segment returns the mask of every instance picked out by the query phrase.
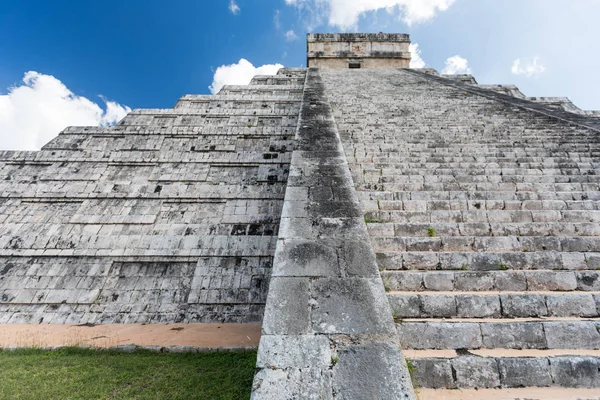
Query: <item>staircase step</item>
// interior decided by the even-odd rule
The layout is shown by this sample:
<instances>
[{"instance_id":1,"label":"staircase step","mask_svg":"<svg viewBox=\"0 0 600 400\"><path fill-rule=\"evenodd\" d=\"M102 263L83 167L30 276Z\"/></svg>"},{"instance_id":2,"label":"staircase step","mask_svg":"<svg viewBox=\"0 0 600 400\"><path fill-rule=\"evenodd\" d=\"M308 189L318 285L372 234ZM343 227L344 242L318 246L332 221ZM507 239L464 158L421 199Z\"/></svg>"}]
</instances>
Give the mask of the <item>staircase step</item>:
<instances>
[{"instance_id":1,"label":"staircase step","mask_svg":"<svg viewBox=\"0 0 600 400\"><path fill-rule=\"evenodd\" d=\"M458 210L442 211L423 211L377 211L365 213L365 220L367 223L372 222L393 222L406 224L423 223L511 223L551 222L592 223L600 222L600 210L537 210L533 211L527 210L476 210L462 211Z\"/></svg>"},{"instance_id":2,"label":"staircase step","mask_svg":"<svg viewBox=\"0 0 600 400\"><path fill-rule=\"evenodd\" d=\"M380 269L393 270L441 270L484 271L513 270L596 270L600 268L600 253L588 252L558 252L554 251L534 252L465 252L455 251L451 252L429 251L405 251L402 247L393 252L376 252L377 260Z\"/></svg>"},{"instance_id":3,"label":"staircase step","mask_svg":"<svg viewBox=\"0 0 600 400\"><path fill-rule=\"evenodd\" d=\"M546 387L558 386L568 388L600 388L600 352L596 352L592 355L556 355L551 351L530 351L523 351L520 357L503 356L504 352L492 352L498 355L488 353L485 357L468 352L449 358L423 357L413 358L406 354L410 363L411 375L415 386L425 388L476 388L480 389L493 388Z\"/></svg>"},{"instance_id":4,"label":"staircase step","mask_svg":"<svg viewBox=\"0 0 600 400\"><path fill-rule=\"evenodd\" d=\"M412 292L418 292L429 291L433 292L448 291L504 291L508 290L533 291L563 291L567 292L576 291L600 291L600 271L560 271L541 270L537 271L399 271L383 271L382 275L386 288L391 291Z\"/></svg>"},{"instance_id":5,"label":"staircase step","mask_svg":"<svg viewBox=\"0 0 600 400\"><path fill-rule=\"evenodd\" d=\"M389 292L388 297L395 318L506 318L549 317L584 317L591 318L600 316L600 292L574 293L546 292L429 292L422 293L404 292Z\"/></svg>"},{"instance_id":6,"label":"staircase step","mask_svg":"<svg viewBox=\"0 0 600 400\"><path fill-rule=\"evenodd\" d=\"M559 320L545 319L518 320L486 319L485 321L465 320L402 321L396 324L402 349L428 350L465 349L536 349L540 350L553 349L600 349L600 320L564 319Z\"/></svg>"},{"instance_id":7,"label":"staircase step","mask_svg":"<svg viewBox=\"0 0 600 400\"><path fill-rule=\"evenodd\" d=\"M535 242L530 244L523 245L522 250L535 251L536 246L545 246L545 241L554 240L548 237L560 237L562 241L582 237L595 237L600 239L600 224L594 223L548 222L504 223L488 222L472 223L404 223L400 224L388 222L371 222L366 225L373 239L398 237L407 238L425 238L433 235L440 238L466 237L468 239L488 237L501 237L510 236L517 237L520 242Z\"/></svg>"}]
</instances>

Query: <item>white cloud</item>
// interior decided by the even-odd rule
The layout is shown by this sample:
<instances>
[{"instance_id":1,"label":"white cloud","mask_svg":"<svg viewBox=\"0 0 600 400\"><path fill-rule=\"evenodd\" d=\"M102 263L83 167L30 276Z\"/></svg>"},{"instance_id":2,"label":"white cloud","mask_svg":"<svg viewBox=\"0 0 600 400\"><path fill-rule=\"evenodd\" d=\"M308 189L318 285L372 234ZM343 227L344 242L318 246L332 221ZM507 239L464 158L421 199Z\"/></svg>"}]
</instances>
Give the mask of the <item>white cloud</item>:
<instances>
[{"instance_id":1,"label":"white cloud","mask_svg":"<svg viewBox=\"0 0 600 400\"><path fill-rule=\"evenodd\" d=\"M209 88L214 95L225 85L248 85L255 75L275 75L280 68L284 66L280 64L269 64L258 67L254 67L253 64L245 59L241 59L237 64L225 65L218 67L214 74L213 81Z\"/></svg>"},{"instance_id":2,"label":"white cloud","mask_svg":"<svg viewBox=\"0 0 600 400\"><path fill-rule=\"evenodd\" d=\"M455 74L471 74L472 72L468 65L468 60L458 55L446 59L445 66L441 73L444 74L454 75Z\"/></svg>"},{"instance_id":3,"label":"white cloud","mask_svg":"<svg viewBox=\"0 0 600 400\"><path fill-rule=\"evenodd\" d=\"M229 7L230 12L235 15L239 14L240 10L240 7L236 4L235 0L230 0Z\"/></svg>"},{"instance_id":4,"label":"white cloud","mask_svg":"<svg viewBox=\"0 0 600 400\"><path fill-rule=\"evenodd\" d=\"M520 58L515 60L512 66L511 70L513 74L518 75L524 75L527 77L531 77L538 76L545 72L546 68L540 61L539 57L533 57L531 58Z\"/></svg>"},{"instance_id":5,"label":"white cloud","mask_svg":"<svg viewBox=\"0 0 600 400\"><path fill-rule=\"evenodd\" d=\"M306 0L285 0L285 3L288 5L300 6L304 4Z\"/></svg>"},{"instance_id":6,"label":"white cloud","mask_svg":"<svg viewBox=\"0 0 600 400\"><path fill-rule=\"evenodd\" d=\"M411 57L410 68L424 68L426 64L422 58L421 57L421 51L419 48L419 44L415 43L411 43L409 47L409 50L411 54Z\"/></svg>"},{"instance_id":7,"label":"white cloud","mask_svg":"<svg viewBox=\"0 0 600 400\"><path fill-rule=\"evenodd\" d=\"M281 28L280 17L280 10L276 10L274 14L274 19L273 17L275 29L278 30Z\"/></svg>"},{"instance_id":8,"label":"white cloud","mask_svg":"<svg viewBox=\"0 0 600 400\"><path fill-rule=\"evenodd\" d=\"M286 40L289 41L293 41L297 39L298 37L294 31L295 30L288 30L285 34Z\"/></svg>"},{"instance_id":9,"label":"white cloud","mask_svg":"<svg viewBox=\"0 0 600 400\"><path fill-rule=\"evenodd\" d=\"M328 15L328 22L330 26L334 26L343 30L347 30L356 27L360 16L365 13L385 9L391 14L395 14L410 26L414 24L426 22L434 18L438 12L447 10L456 0L285 0L285 4L301 8L305 7L320 9L326 8Z\"/></svg>"},{"instance_id":10,"label":"white cloud","mask_svg":"<svg viewBox=\"0 0 600 400\"><path fill-rule=\"evenodd\" d=\"M21 85L9 88L8 94L0 95L0 148L14 150L38 150L65 128L69 126L88 126L111 125L117 122L130 112L130 108L108 100L101 96L106 106L106 110L102 110L97 104L84 97L75 95L59 80L53 76L31 71L25 74Z\"/></svg>"}]
</instances>

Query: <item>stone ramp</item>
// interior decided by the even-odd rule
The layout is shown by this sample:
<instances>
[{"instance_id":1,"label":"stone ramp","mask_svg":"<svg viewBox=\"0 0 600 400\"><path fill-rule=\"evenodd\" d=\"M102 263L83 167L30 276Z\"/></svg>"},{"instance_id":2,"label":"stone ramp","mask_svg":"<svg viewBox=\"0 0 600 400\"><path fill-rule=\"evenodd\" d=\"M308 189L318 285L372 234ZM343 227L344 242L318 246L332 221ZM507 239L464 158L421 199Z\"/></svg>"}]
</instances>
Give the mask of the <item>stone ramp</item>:
<instances>
[{"instance_id":1,"label":"stone ramp","mask_svg":"<svg viewBox=\"0 0 600 400\"><path fill-rule=\"evenodd\" d=\"M596 120L457 81L407 70L365 71L321 71L377 257L403 349L408 352L415 386L427 388L506 388L527 386L600 387L600 320L599 261L600 249L599 133ZM434 350L446 350L443 356Z\"/></svg>"},{"instance_id":2,"label":"stone ramp","mask_svg":"<svg viewBox=\"0 0 600 400\"><path fill-rule=\"evenodd\" d=\"M400 350L393 321L361 211L319 70L308 69L295 147L292 158L270 286L264 318L252 399L415 399L408 372Z\"/></svg>"},{"instance_id":3,"label":"stone ramp","mask_svg":"<svg viewBox=\"0 0 600 400\"><path fill-rule=\"evenodd\" d=\"M257 77L250 86L225 88L216 96L184 96L173 109L142 109L132 111L115 127L69 127L38 152L0 152L0 323L24 324L197 323L256 323L262 320L300 105L305 70L282 69L276 77Z\"/></svg>"}]
</instances>

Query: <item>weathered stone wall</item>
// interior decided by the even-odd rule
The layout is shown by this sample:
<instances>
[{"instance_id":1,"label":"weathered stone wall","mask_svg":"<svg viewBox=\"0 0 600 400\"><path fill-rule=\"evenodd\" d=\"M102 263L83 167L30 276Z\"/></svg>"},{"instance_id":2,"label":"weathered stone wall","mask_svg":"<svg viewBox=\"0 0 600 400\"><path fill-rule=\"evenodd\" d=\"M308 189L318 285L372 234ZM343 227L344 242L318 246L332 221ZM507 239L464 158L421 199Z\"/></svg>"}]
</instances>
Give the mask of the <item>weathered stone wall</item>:
<instances>
[{"instance_id":1,"label":"weathered stone wall","mask_svg":"<svg viewBox=\"0 0 600 400\"><path fill-rule=\"evenodd\" d=\"M301 70L281 70L279 75L272 77L256 77L248 87L226 87L216 96L183 96L174 109L134 110L114 128L69 127L38 152L0 152L0 323L229 322L253 322L262 320L299 110L305 71Z\"/></svg>"},{"instance_id":2,"label":"weathered stone wall","mask_svg":"<svg viewBox=\"0 0 600 400\"><path fill-rule=\"evenodd\" d=\"M307 66L314 68L349 68L349 62L359 62L362 68L408 68L411 58L409 49L410 39L407 34L368 34L348 33L346 34L309 34L307 40Z\"/></svg>"}]
</instances>

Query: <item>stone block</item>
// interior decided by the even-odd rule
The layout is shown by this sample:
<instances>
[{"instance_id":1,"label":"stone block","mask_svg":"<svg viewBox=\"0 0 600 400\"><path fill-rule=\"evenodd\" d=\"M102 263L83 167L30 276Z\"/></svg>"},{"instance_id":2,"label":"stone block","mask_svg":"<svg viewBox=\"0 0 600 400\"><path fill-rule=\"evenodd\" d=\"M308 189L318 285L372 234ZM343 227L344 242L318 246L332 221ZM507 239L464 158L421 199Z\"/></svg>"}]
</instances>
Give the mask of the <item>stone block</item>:
<instances>
[{"instance_id":1,"label":"stone block","mask_svg":"<svg viewBox=\"0 0 600 400\"><path fill-rule=\"evenodd\" d=\"M423 282L425 289L435 291L450 291L454 290L454 272L432 272L428 273L423 273Z\"/></svg>"},{"instance_id":2,"label":"stone block","mask_svg":"<svg viewBox=\"0 0 600 400\"><path fill-rule=\"evenodd\" d=\"M577 282L577 289L585 291L600 291L600 271L575 271Z\"/></svg>"},{"instance_id":3,"label":"stone block","mask_svg":"<svg viewBox=\"0 0 600 400\"><path fill-rule=\"evenodd\" d=\"M580 317L594 317L598 316L598 313L594 299L591 294L570 294L558 295L550 294L546 296L546 302L548 309L548 314L552 316L561 317L569 317L573 316Z\"/></svg>"},{"instance_id":4,"label":"stone block","mask_svg":"<svg viewBox=\"0 0 600 400\"><path fill-rule=\"evenodd\" d=\"M388 295L388 298L394 317L401 318L416 318L421 316L421 300L418 294L411 294L409 295Z\"/></svg>"},{"instance_id":5,"label":"stone block","mask_svg":"<svg viewBox=\"0 0 600 400\"><path fill-rule=\"evenodd\" d=\"M442 318L457 317L457 308L455 296L434 294L432 295L419 295L423 316L428 316L438 318Z\"/></svg>"},{"instance_id":6,"label":"stone block","mask_svg":"<svg viewBox=\"0 0 600 400\"><path fill-rule=\"evenodd\" d=\"M260 340L259 350L257 358L257 368L283 369L292 368L314 368L327 369L331 363L331 354L329 341L326 336L302 335L291 336L291 335L282 336L278 335L263 335Z\"/></svg>"},{"instance_id":7,"label":"stone block","mask_svg":"<svg viewBox=\"0 0 600 400\"><path fill-rule=\"evenodd\" d=\"M403 269L433 270L437 268L440 262L438 253L418 252L414 252L412 253L408 252L403 254Z\"/></svg>"},{"instance_id":8,"label":"stone block","mask_svg":"<svg viewBox=\"0 0 600 400\"><path fill-rule=\"evenodd\" d=\"M481 332L478 323L455 323L425 322L403 322L396 325L402 349L437 349L441 350L450 349L479 349L482 345Z\"/></svg>"},{"instance_id":9,"label":"stone block","mask_svg":"<svg viewBox=\"0 0 600 400\"><path fill-rule=\"evenodd\" d=\"M344 240L339 251L339 257L346 272L349 276L378 277L378 269L374 254L370 244L367 240L357 241Z\"/></svg>"},{"instance_id":10,"label":"stone block","mask_svg":"<svg viewBox=\"0 0 600 400\"><path fill-rule=\"evenodd\" d=\"M414 399L406 365L403 365L403 358L398 348L392 344L375 342L344 346L338 349L338 361L332 369L333 374L332 383L335 398L348 400L373 398L374 399Z\"/></svg>"},{"instance_id":11,"label":"stone block","mask_svg":"<svg viewBox=\"0 0 600 400\"><path fill-rule=\"evenodd\" d=\"M457 271L454 276L455 284L455 290L462 291L492 291L495 287L495 277L493 272L470 272L466 271L462 272Z\"/></svg>"},{"instance_id":12,"label":"stone block","mask_svg":"<svg viewBox=\"0 0 600 400\"><path fill-rule=\"evenodd\" d=\"M500 299L502 307L502 312L505 317L522 318L547 316L548 314L544 295L534 294L518 295L520 294L501 294Z\"/></svg>"},{"instance_id":13,"label":"stone block","mask_svg":"<svg viewBox=\"0 0 600 400\"><path fill-rule=\"evenodd\" d=\"M501 271L495 274L495 284L496 290L503 291L527 291L527 285L526 274L521 271Z\"/></svg>"},{"instance_id":14,"label":"stone block","mask_svg":"<svg viewBox=\"0 0 600 400\"><path fill-rule=\"evenodd\" d=\"M266 368L258 371L254 378L251 400L279 400L314 399L333 400L333 395L331 385L331 371L314 368L300 369L274 369Z\"/></svg>"},{"instance_id":15,"label":"stone block","mask_svg":"<svg viewBox=\"0 0 600 400\"><path fill-rule=\"evenodd\" d=\"M310 292L311 318L313 332L333 334L345 334L396 333L390 310L382 284L380 279L358 278L347 278L343 279L331 278L321 278L312 281L312 287Z\"/></svg>"},{"instance_id":16,"label":"stone block","mask_svg":"<svg viewBox=\"0 0 600 400\"><path fill-rule=\"evenodd\" d=\"M576 290L577 286L577 283L574 272L544 271L532 271L527 274L528 289L531 291L569 291Z\"/></svg>"},{"instance_id":17,"label":"stone block","mask_svg":"<svg viewBox=\"0 0 600 400\"><path fill-rule=\"evenodd\" d=\"M452 359L451 364L455 372L456 380L455 380L457 388L496 388L501 386L500 378L497 364L495 359L470 356L463 356Z\"/></svg>"},{"instance_id":18,"label":"stone block","mask_svg":"<svg viewBox=\"0 0 600 400\"><path fill-rule=\"evenodd\" d=\"M491 349L497 348L520 349L546 349L547 345L545 333L541 323L533 322L513 323L504 322L500 323L481 323L481 329L483 341L483 347Z\"/></svg>"},{"instance_id":19,"label":"stone block","mask_svg":"<svg viewBox=\"0 0 600 400\"><path fill-rule=\"evenodd\" d=\"M575 322L561 321L559 322L544 322L543 324L545 329L546 337L549 349L596 349L600 348L600 332L597 323L589 321L577 321Z\"/></svg>"},{"instance_id":20,"label":"stone block","mask_svg":"<svg viewBox=\"0 0 600 400\"><path fill-rule=\"evenodd\" d=\"M412 377L415 385L418 388L445 389L447 388L452 389L456 388L452 372L451 361L448 359L415 359L410 361L413 367Z\"/></svg>"},{"instance_id":21,"label":"stone block","mask_svg":"<svg viewBox=\"0 0 600 400\"><path fill-rule=\"evenodd\" d=\"M331 243L320 241L297 239L281 240L276 249L272 276L340 276L341 272L338 261L337 250Z\"/></svg>"},{"instance_id":22,"label":"stone block","mask_svg":"<svg viewBox=\"0 0 600 400\"><path fill-rule=\"evenodd\" d=\"M457 313L458 317L463 318L485 318L500 317L501 313L500 300L497 295L456 295Z\"/></svg>"},{"instance_id":23,"label":"stone block","mask_svg":"<svg viewBox=\"0 0 600 400\"><path fill-rule=\"evenodd\" d=\"M269 290L262 328L263 334L272 335L290 335L307 334L311 332L311 325L309 315L309 302L310 280L306 278L273 277L271 280Z\"/></svg>"},{"instance_id":24,"label":"stone block","mask_svg":"<svg viewBox=\"0 0 600 400\"><path fill-rule=\"evenodd\" d=\"M550 372L549 360L546 358L498 358L498 367L500 374L500 380L502 387L512 388L527 387L546 387L554 385Z\"/></svg>"},{"instance_id":25,"label":"stone block","mask_svg":"<svg viewBox=\"0 0 600 400\"><path fill-rule=\"evenodd\" d=\"M550 362L551 372L555 385L574 388L596 388L600 387L600 359L597 357L571 357L550 357Z\"/></svg>"}]
</instances>

